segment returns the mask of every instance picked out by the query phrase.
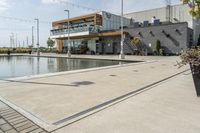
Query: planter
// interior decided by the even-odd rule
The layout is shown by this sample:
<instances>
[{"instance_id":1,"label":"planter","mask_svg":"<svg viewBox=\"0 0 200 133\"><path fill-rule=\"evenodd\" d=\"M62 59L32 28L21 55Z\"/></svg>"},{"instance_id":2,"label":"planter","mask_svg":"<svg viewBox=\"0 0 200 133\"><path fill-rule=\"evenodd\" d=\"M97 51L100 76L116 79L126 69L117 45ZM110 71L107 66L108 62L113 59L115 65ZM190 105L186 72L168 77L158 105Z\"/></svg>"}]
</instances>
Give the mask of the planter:
<instances>
[{"instance_id":1,"label":"planter","mask_svg":"<svg viewBox=\"0 0 200 133\"><path fill-rule=\"evenodd\" d=\"M191 66L192 73L194 84L196 91L197 96L200 97L200 66Z\"/></svg>"}]
</instances>

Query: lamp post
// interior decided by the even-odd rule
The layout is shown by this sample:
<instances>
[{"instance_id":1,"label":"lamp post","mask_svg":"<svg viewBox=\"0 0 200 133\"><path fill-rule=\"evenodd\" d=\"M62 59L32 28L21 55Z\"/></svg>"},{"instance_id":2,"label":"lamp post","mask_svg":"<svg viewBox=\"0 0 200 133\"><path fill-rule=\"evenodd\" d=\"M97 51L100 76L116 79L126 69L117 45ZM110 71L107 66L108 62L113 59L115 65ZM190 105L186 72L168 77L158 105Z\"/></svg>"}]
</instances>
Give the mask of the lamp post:
<instances>
[{"instance_id":1,"label":"lamp post","mask_svg":"<svg viewBox=\"0 0 200 133\"><path fill-rule=\"evenodd\" d=\"M68 27L67 25L68 29L68 49L67 56L70 57L71 57L71 51L70 38L70 34L69 23L70 11L68 10L63 10L68 13Z\"/></svg>"},{"instance_id":2,"label":"lamp post","mask_svg":"<svg viewBox=\"0 0 200 133\"><path fill-rule=\"evenodd\" d=\"M123 0L121 0L121 49L119 57L119 59L125 59L124 50L124 40L123 27Z\"/></svg>"},{"instance_id":3,"label":"lamp post","mask_svg":"<svg viewBox=\"0 0 200 133\"><path fill-rule=\"evenodd\" d=\"M39 45L39 19L37 18L35 19L37 23L37 56L40 56Z\"/></svg>"}]
</instances>

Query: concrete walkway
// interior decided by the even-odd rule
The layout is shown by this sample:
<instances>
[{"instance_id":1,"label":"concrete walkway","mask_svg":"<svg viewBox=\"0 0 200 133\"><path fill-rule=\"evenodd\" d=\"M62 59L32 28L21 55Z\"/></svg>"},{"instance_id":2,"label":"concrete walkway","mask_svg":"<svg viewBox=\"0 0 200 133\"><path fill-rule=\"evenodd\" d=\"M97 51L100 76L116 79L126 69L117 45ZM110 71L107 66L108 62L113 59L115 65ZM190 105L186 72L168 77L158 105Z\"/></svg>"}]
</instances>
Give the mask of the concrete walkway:
<instances>
[{"instance_id":1,"label":"concrete walkway","mask_svg":"<svg viewBox=\"0 0 200 133\"><path fill-rule=\"evenodd\" d=\"M97 70L90 70L92 71L58 74L53 76L37 77L26 79L7 81L1 81L0 86L0 95L2 100L27 117L49 131L62 132L75 132L79 133L100 132L137 132L141 133L150 132L195 132L200 131L200 127L198 123L200 123L200 99L196 97L190 71L187 66L179 69L175 66L177 57L149 57L127 56L127 60L139 60L148 61L150 62L139 63L119 66L114 68L108 68ZM116 59L116 56L103 56L103 58ZM92 56L92 58L101 58L101 56ZM85 58L89 58L88 56L84 56ZM43 55L46 56L53 56L51 55ZM64 57L66 55L59 55Z\"/></svg>"},{"instance_id":2,"label":"concrete walkway","mask_svg":"<svg viewBox=\"0 0 200 133\"><path fill-rule=\"evenodd\" d=\"M138 133L199 133L200 129L200 98L195 97L195 92L192 84L192 79L191 75L187 72L171 79L148 90L132 97L115 105L105 109L99 112L81 120L71 124L67 126L56 131L56 133L62 133L66 132L75 133Z\"/></svg>"}]
</instances>

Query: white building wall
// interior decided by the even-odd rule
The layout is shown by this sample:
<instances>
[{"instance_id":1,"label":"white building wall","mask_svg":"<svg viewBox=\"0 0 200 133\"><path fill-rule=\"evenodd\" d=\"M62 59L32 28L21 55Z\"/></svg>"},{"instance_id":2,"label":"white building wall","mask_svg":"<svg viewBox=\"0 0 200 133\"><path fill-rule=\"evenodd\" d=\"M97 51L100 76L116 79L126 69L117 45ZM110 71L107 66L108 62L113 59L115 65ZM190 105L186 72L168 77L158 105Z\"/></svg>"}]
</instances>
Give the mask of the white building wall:
<instances>
[{"instance_id":1,"label":"white building wall","mask_svg":"<svg viewBox=\"0 0 200 133\"><path fill-rule=\"evenodd\" d=\"M166 8L157 8L159 9L154 9L150 10L137 12L126 14L125 13L125 17L130 18L131 18L136 22L140 22L147 21L151 22L152 17L155 16L155 17L160 19L162 21L166 21Z\"/></svg>"}]
</instances>

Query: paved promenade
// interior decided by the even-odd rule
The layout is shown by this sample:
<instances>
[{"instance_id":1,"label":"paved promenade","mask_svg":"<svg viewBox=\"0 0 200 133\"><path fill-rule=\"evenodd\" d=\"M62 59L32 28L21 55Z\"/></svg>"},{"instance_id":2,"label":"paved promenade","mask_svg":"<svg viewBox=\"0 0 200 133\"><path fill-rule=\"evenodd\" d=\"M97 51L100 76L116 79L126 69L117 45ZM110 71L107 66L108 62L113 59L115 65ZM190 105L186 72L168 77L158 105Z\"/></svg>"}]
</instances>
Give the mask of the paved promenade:
<instances>
[{"instance_id":1,"label":"paved promenade","mask_svg":"<svg viewBox=\"0 0 200 133\"><path fill-rule=\"evenodd\" d=\"M80 133L99 133L103 132L112 133L122 132L127 133L137 132L138 133L161 132L180 133L199 133L200 129L200 98L196 97L195 91L190 71L188 65L179 69L175 66L178 57L155 57L127 56L127 60L141 60L146 62L123 65L96 70L92 69L90 70L71 73L65 73L53 75L36 77L25 79L5 80L0 81L0 100L11 106L15 110L37 125L49 131L61 133L69 132ZM117 59L117 56L91 56L94 58ZM87 56L80 56L76 55L75 57L92 58ZM43 56L53 56L50 54L46 54ZM58 55L64 57L66 55Z\"/></svg>"}]
</instances>

